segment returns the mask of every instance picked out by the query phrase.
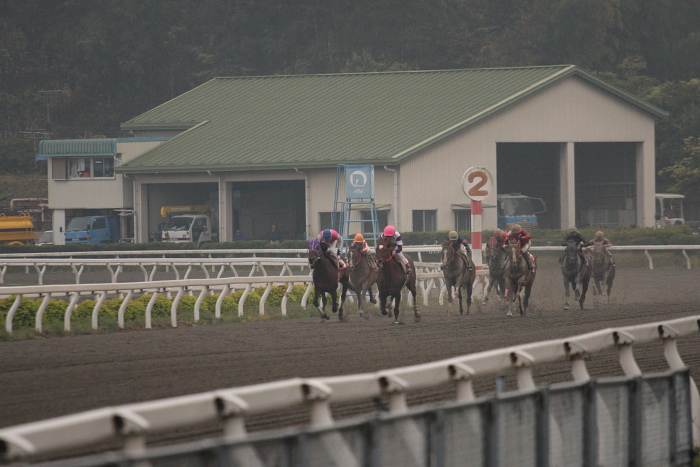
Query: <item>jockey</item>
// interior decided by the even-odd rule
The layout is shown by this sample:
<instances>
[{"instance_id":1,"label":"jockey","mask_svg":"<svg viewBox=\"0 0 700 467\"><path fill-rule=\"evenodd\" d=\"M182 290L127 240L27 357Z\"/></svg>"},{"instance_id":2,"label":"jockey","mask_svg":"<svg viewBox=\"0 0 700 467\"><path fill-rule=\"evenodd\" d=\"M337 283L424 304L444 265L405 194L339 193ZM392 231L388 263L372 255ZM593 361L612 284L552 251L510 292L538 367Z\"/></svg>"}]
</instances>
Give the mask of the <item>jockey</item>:
<instances>
[{"instance_id":1,"label":"jockey","mask_svg":"<svg viewBox=\"0 0 700 467\"><path fill-rule=\"evenodd\" d=\"M448 233L448 238L452 243L453 248L457 251L471 259L472 251L467 240L463 237L453 230ZM468 269L472 270L471 261L467 261Z\"/></svg>"},{"instance_id":2,"label":"jockey","mask_svg":"<svg viewBox=\"0 0 700 467\"><path fill-rule=\"evenodd\" d=\"M567 232L566 236L562 243L562 246L566 247L569 241L574 241L577 247L578 253L586 265L588 264L588 261L583 253L583 248L587 243L582 234L575 227L571 227ZM559 262L562 263L565 255L564 253L559 257Z\"/></svg>"},{"instance_id":3,"label":"jockey","mask_svg":"<svg viewBox=\"0 0 700 467\"><path fill-rule=\"evenodd\" d=\"M406 257L402 254L403 243L401 235L393 226L389 225L385 227L385 228L380 238L386 238L391 239L395 243L396 247L394 251L395 256L401 261L406 268L406 273L410 275L411 268Z\"/></svg>"},{"instance_id":4,"label":"jockey","mask_svg":"<svg viewBox=\"0 0 700 467\"><path fill-rule=\"evenodd\" d=\"M330 229L323 229L319 234L317 238L320 242L324 243L329 246L327 250L337 266L339 264L338 249L339 235L337 231Z\"/></svg>"},{"instance_id":5,"label":"jockey","mask_svg":"<svg viewBox=\"0 0 700 467\"><path fill-rule=\"evenodd\" d=\"M532 237L526 230L521 228L520 224L513 224L511 231L507 234L507 238L509 239L513 238L517 239L520 246L521 251L530 271L535 272L534 264L533 260L529 251L531 245L530 241Z\"/></svg>"},{"instance_id":6,"label":"jockey","mask_svg":"<svg viewBox=\"0 0 700 467\"><path fill-rule=\"evenodd\" d=\"M355 236L349 247L352 250L357 244L362 245L360 251L362 256L366 256L369 261L372 268L374 268L374 263L372 258L370 254L370 249L368 244L361 233L355 234Z\"/></svg>"},{"instance_id":7,"label":"jockey","mask_svg":"<svg viewBox=\"0 0 700 467\"><path fill-rule=\"evenodd\" d=\"M613 257L611 253L609 252L607 247L612 246L612 244L604 235L603 231L597 231L594 238L585 244L588 246L592 246L598 243L602 242L603 250L608 258L611 264L611 266L615 266L615 262Z\"/></svg>"}]
</instances>

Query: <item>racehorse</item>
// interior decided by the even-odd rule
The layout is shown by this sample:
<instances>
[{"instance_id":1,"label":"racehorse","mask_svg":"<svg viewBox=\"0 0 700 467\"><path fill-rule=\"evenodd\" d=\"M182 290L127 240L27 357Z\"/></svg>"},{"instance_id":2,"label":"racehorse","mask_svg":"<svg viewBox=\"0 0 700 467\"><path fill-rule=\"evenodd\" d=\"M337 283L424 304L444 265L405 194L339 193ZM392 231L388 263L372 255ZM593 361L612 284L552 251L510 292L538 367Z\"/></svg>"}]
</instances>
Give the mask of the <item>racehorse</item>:
<instances>
[{"instance_id":1,"label":"racehorse","mask_svg":"<svg viewBox=\"0 0 700 467\"><path fill-rule=\"evenodd\" d=\"M568 299L570 295L569 286L575 293L575 297L579 302L580 308L583 309L586 294L588 289L591 273L589 268L579 254L577 242L571 239L567 244L561 265L566 298L564 308L565 310L569 310L569 304Z\"/></svg>"},{"instance_id":2,"label":"racehorse","mask_svg":"<svg viewBox=\"0 0 700 467\"><path fill-rule=\"evenodd\" d=\"M394 302L394 323L399 325L399 309L401 298L401 291L404 286L408 288L413 298L414 316L415 323L421 320L421 314L417 311L416 292L416 274L412 259L406 255L408 262L411 267L411 273L407 275L401 262L398 258L394 258L394 250L396 246L391 238L381 238L377 240L376 255L376 260L379 271L377 278L377 284L379 293L380 307L382 315L387 315L386 303L388 297L392 297Z\"/></svg>"},{"instance_id":3,"label":"racehorse","mask_svg":"<svg viewBox=\"0 0 700 467\"><path fill-rule=\"evenodd\" d=\"M614 278L615 278L616 269L612 264L605 251L606 247L600 242L594 242L593 246L588 250L591 251L591 268L595 286L594 291L598 295L602 295L602 283L605 283L607 287L606 293L609 301Z\"/></svg>"},{"instance_id":4,"label":"racehorse","mask_svg":"<svg viewBox=\"0 0 700 467\"><path fill-rule=\"evenodd\" d=\"M358 305L360 316L364 316L364 300L365 294L369 294L370 303L376 304L376 300L373 295L372 290L373 285L376 281L377 274L371 261L368 254L363 254L361 250L363 246L362 243L357 243L348 248L348 264L350 272L350 281L357 293Z\"/></svg>"},{"instance_id":5,"label":"racehorse","mask_svg":"<svg viewBox=\"0 0 700 467\"><path fill-rule=\"evenodd\" d=\"M459 298L460 314L463 314L462 292L462 288L466 289L467 314L469 314L472 298L472 289L476 273L470 260L457 252L454 247L452 241L448 239L442 242L441 261L441 266L445 280L445 284L448 294L448 303L452 303L453 299L452 294L452 286L456 289Z\"/></svg>"},{"instance_id":6,"label":"racehorse","mask_svg":"<svg viewBox=\"0 0 700 467\"><path fill-rule=\"evenodd\" d=\"M339 312L339 320L343 321L343 306L346 296L349 287L354 291L349 283L349 272L346 268L339 271L338 267L330 256L328 249L328 245L316 239L310 239L309 244L308 262L313 270L314 294L313 303L319 311L322 322L331 318L325 311L327 300L326 293L331 296L333 313ZM342 289L339 306L337 302L337 291L339 281L342 285ZM319 304L320 297L322 305Z\"/></svg>"},{"instance_id":7,"label":"racehorse","mask_svg":"<svg viewBox=\"0 0 700 467\"><path fill-rule=\"evenodd\" d=\"M500 245L495 235L491 235L487 241L484 254L488 268L489 276L488 286L484 294L484 303L488 302L488 295L494 286L496 286L496 294L503 299L505 291L505 273L504 269L505 251Z\"/></svg>"},{"instance_id":8,"label":"racehorse","mask_svg":"<svg viewBox=\"0 0 700 467\"><path fill-rule=\"evenodd\" d=\"M504 265L506 284L506 288L509 305L509 310L507 316L513 316L513 310L516 298L518 299L518 308L521 316L525 316L527 311L531 290L535 277L535 272L529 270L517 239L511 238L505 248L507 257L505 267ZM536 259L532 256L533 266L536 264Z\"/></svg>"}]
</instances>

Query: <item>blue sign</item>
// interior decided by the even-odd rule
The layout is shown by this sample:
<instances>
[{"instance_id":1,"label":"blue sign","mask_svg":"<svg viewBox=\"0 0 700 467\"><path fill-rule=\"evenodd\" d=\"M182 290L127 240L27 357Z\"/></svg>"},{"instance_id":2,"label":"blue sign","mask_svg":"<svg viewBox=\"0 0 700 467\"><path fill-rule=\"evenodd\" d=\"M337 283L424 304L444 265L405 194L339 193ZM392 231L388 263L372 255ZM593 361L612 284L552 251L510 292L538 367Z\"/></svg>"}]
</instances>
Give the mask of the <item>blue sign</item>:
<instances>
[{"instance_id":1,"label":"blue sign","mask_svg":"<svg viewBox=\"0 0 700 467\"><path fill-rule=\"evenodd\" d=\"M346 199L374 199L374 167L370 165L356 166L351 166L349 165L345 167L346 189Z\"/></svg>"}]
</instances>

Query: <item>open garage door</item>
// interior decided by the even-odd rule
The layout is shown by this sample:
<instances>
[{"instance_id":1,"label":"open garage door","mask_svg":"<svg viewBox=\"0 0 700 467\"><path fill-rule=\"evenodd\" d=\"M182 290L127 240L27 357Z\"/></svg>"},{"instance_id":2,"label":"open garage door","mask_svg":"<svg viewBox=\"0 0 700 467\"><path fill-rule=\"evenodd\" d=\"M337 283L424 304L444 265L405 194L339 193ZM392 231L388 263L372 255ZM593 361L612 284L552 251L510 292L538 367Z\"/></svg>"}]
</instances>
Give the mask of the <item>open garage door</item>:
<instances>
[{"instance_id":1,"label":"open garage door","mask_svg":"<svg viewBox=\"0 0 700 467\"><path fill-rule=\"evenodd\" d=\"M546 206L545 212L538 214L537 222L540 228L560 228L560 205L559 201L560 185L560 161L561 143L497 143L497 169L496 182L498 194L520 193L533 198L541 198Z\"/></svg>"},{"instance_id":2,"label":"open garage door","mask_svg":"<svg viewBox=\"0 0 700 467\"><path fill-rule=\"evenodd\" d=\"M577 224L581 227L600 227L637 226L636 200L636 143L576 143L575 148L575 177Z\"/></svg>"},{"instance_id":3,"label":"open garage door","mask_svg":"<svg viewBox=\"0 0 700 467\"><path fill-rule=\"evenodd\" d=\"M260 239L267 240L274 222L283 239L302 239L306 238L305 229L305 188L303 180L284 181L233 182L233 203L234 209L233 216L234 230L239 229L246 239Z\"/></svg>"},{"instance_id":4,"label":"open garage door","mask_svg":"<svg viewBox=\"0 0 700 467\"><path fill-rule=\"evenodd\" d=\"M165 219L161 215L161 207L170 206L209 205L211 212L212 232L218 236L218 210L219 206L218 193L218 183L164 183L162 184L148 184L148 191L148 232L150 240L160 239L163 226Z\"/></svg>"}]
</instances>

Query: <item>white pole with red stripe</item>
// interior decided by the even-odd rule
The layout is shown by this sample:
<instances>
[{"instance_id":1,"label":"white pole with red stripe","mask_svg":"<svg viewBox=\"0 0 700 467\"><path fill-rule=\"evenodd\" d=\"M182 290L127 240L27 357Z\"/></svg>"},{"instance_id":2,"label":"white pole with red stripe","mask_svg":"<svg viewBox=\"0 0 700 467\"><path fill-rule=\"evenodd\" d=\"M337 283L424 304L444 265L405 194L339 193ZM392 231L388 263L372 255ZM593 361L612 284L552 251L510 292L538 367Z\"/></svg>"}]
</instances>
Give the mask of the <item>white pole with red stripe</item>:
<instances>
[{"instance_id":1,"label":"white pole with red stripe","mask_svg":"<svg viewBox=\"0 0 700 467\"><path fill-rule=\"evenodd\" d=\"M462 181L462 186L464 193L471 199L471 225L472 257L477 275L474 284L474 291L475 297L480 297L483 292L484 285L483 276L478 273L483 269L482 250L482 201L493 191L493 179L488 170L482 167L470 167L464 174ZM477 284L482 284L481 288L477 287Z\"/></svg>"}]
</instances>

